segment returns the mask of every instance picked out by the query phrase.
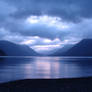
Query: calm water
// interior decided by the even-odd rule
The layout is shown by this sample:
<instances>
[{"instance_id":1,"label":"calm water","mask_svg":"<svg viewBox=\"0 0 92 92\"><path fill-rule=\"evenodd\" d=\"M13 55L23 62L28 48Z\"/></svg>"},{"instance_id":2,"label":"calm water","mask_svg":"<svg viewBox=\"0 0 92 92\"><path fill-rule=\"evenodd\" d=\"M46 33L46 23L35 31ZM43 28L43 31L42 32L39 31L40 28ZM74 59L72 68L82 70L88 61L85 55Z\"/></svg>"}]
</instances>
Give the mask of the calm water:
<instances>
[{"instance_id":1,"label":"calm water","mask_svg":"<svg viewBox=\"0 0 92 92\"><path fill-rule=\"evenodd\" d=\"M21 57L4 57L2 58L1 56L0 61L0 82L5 82L14 80L25 79L43 78L64 78L81 77L92 76L92 60L91 56L90 58L86 58L80 57L81 58L75 57L70 57L72 58L68 57L23 57L25 58Z\"/></svg>"}]
</instances>

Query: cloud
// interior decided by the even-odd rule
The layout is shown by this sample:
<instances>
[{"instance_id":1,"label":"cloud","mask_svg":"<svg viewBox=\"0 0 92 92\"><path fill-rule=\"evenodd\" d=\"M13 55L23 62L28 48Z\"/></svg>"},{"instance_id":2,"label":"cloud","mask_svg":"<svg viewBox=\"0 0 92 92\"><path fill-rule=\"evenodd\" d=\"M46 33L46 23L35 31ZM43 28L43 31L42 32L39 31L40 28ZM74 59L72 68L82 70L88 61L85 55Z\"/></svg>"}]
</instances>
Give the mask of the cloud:
<instances>
[{"instance_id":1,"label":"cloud","mask_svg":"<svg viewBox=\"0 0 92 92\"><path fill-rule=\"evenodd\" d=\"M81 22L76 24L72 24L74 25L69 29L72 30L70 35L68 36L72 37L70 36L77 38L85 39L88 38L92 38L92 28L91 23L92 25L92 19L85 19Z\"/></svg>"},{"instance_id":2,"label":"cloud","mask_svg":"<svg viewBox=\"0 0 92 92\"><path fill-rule=\"evenodd\" d=\"M84 18L92 18L92 14L91 12L92 4L91 6L92 0L68 0L69 1L65 0L25 0L27 1L23 0L19 0L21 1L15 0L17 1L13 0L3 0L7 2L8 2L12 5L17 7L18 9L18 11L11 15L14 17L19 18L23 18L27 17L31 15L43 15L45 14L51 16L56 16L61 17L64 21L77 22L78 22Z\"/></svg>"},{"instance_id":3,"label":"cloud","mask_svg":"<svg viewBox=\"0 0 92 92\"><path fill-rule=\"evenodd\" d=\"M44 46L43 48L48 46L50 48L52 45L55 46L68 43L75 43L85 38L92 38L92 25L91 27L92 21L92 11L91 13L92 5L92 0L51 0L0 0L0 34L1 40L8 40L17 43L25 43L25 44L38 47L42 45Z\"/></svg>"},{"instance_id":4,"label":"cloud","mask_svg":"<svg viewBox=\"0 0 92 92\"><path fill-rule=\"evenodd\" d=\"M43 38L36 36L33 36L25 38L25 40L20 43L22 44L26 44L31 46L38 45L53 45L58 44L56 45L60 44L59 45L63 44L63 42L61 42L61 40L57 38L53 40L45 38Z\"/></svg>"},{"instance_id":5,"label":"cloud","mask_svg":"<svg viewBox=\"0 0 92 92\"><path fill-rule=\"evenodd\" d=\"M17 8L12 5L11 5L3 0L0 0L0 23L4 22L4 20L5 22L7 18L11 16L9 15L11 15L17 11Z\"/></svg>"},{"instance_id":6,"label":"cloud","mask_svg":"<svg viewBox=\"0 0 92 92\"><path fill-rule=\"evenodd\" d=\"M13 6L11 4L11 6L7 3L2 0L0 2L0 15L2 15L6 16L10 14L13 14L17 9Z\"/></svg>"},{"instance_id":7,"label":"cloud","mask_svg":"<svg viewBox=\"0 0 92 92\"><path fill-rule=\"evenodd\" d=\"M92 4L91 6L92 0L67 0L69 1L65 0L25 0L27 1L23 0L1 0L0 3L1 1L0 6L1 6L0 8L5 11L2 12L9 14L8 13L12 12L11 16L15 18L25 18L31 15L35 15L38 16L43 15L56 16L61 18L65 21L74 22L78 22L85 18L92 18L92 14L91 12Z\"/></svg>"},{"instance_id":8,"label":"cloud","mask_svg":"<svg viewBox=\"0 0 92 92\"><path fill-rule=\"evenodd\" d=\"M43 16L37 17L39 16L35 16L38 18L36 19L34 19L34 20L29 17L25 19L20 19L8 18L4 24L3 25L6 29L12 33L14 33L24 36L37 36L45 38L55 39L55 38L59 37L59 34L61 34L61 36L65 36L65 35L70 33L67 31L68 26L67 23L62 23L64 22L60 21L58 17ZM33 23L34 21L38 23Z\"/></svg>"}]
</instances>

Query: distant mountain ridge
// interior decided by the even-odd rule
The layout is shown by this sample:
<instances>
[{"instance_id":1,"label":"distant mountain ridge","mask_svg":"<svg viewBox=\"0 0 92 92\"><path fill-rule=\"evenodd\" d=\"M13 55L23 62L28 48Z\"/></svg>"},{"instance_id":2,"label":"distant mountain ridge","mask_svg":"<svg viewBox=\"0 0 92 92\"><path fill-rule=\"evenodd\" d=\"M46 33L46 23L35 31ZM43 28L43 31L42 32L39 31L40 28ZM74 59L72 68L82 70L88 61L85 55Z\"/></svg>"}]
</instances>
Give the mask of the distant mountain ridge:
<instances>
[{"instance_id":1,"label":"distant mountain ridge","mask_svg":"<svg viewBox=\"0 0 92 92\"><path fill-rule=\"evenodd\" d=\"M63 56L92 56L92 39L85 39L79 42L79 43L75 45L70 49L64 53L63 52Z\"/></svg>"},{"instance_id":2,"label":"distant mountain ridge","mask_svg":"<svg viewBox=\"0 0 92 92\"><path fill-rule=\"evenodd\" d=\"M35 56L39 54L37 53L32 49L25 45L19 45L8 41L2 40L0 42L0 50L2 50L5 54L3 55L10 56ZM0 55L1 55L1 54L0 53Z\"/></svg>"},{"instance_id":3,"label":"distant mountain ridge","mask_svg":"<svg viewBox=\"0 0 92 92\"><path fill-rule=\"evenodd\" d=\"M51 56L60 56L64 54L62 53L64 53L74 46L74 45L69 44L67 45L66 45L63 47L57 50L57 51L50 55Z\"/></svg>"},{"instance_id":4,"label":"distant mountain ridge","mask_svg":"<svg viewBox=\"0 0 92 92\"><path fill-rule=\"evenodd\" d=\"M54 53L48 56L92 56L92 39L85 39L83 40L78 43L74 45L67 45L64 47L58 50ZM29 46L16 44L8 41L1 40L0 43L0 56L45 56L40 54L39 54L33 50L34 49L27 47Z\"/></svg>"}]
</instances>

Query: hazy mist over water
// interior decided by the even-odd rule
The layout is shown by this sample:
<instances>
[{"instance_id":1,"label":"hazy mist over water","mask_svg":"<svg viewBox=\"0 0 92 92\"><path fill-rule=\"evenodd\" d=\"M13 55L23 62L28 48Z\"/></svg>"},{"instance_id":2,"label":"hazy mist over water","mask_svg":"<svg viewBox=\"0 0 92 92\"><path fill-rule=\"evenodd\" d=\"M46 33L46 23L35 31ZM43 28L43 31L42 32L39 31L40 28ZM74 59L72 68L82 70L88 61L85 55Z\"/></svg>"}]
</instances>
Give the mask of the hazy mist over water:
<instances>
[{"instance_id":1,"label":"hazy mist over water","mask_svg":"<svg viewBox=\"0 0 92 92\"><path fill-rule=\"evenodd\" d=\"M70 78L81 77L92 76L92 57L69 57L71 58L67 57L23 57L25 58L21 57L4 57L0 58L0 82L6 82L15 80L24 79L38 79L40 78L45 79L62 78Z\"/></svg>"}]
</instances>

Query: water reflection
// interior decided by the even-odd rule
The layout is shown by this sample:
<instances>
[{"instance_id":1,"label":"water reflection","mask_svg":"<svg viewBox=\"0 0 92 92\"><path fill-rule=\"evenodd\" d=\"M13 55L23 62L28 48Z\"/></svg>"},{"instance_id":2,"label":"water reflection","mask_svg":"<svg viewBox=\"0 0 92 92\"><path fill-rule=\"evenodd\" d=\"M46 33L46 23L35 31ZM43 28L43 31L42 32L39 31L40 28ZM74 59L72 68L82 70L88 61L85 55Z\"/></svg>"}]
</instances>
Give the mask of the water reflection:
<instances>
[{"instance_id":1,"label":"water reflection","mask_svg":"<svg viewBox=\"0 0 92 92\"><path fill-rule=\"evenodd\" d=\"M59 62L55 62L58 60L54 59L53 59L49 57L43 57L39 58L41 57L36 57L35 59L34 57L34 62L33 63L25 64L24 69L25 67L25 73L28 73L26 74L27 76L25 77L30 78L54 78L54 74L56 77L59 73Z\"/></svg>"},{"instance_id":2,"label":"water reflection","mask_svg":"<svg viewBox=\"0 0 92 92\"><path fill-rule=\"evenodd\" d=\"M39 57L17 58L13 57L15 58L6 58L0 59L0 82L4 82L14 80L25 79L42 78L64 78L75 77L92 76L92 58L86 58L88 59L80 58L70 58L54 57Z\"/></svg>"}]
</instances>

